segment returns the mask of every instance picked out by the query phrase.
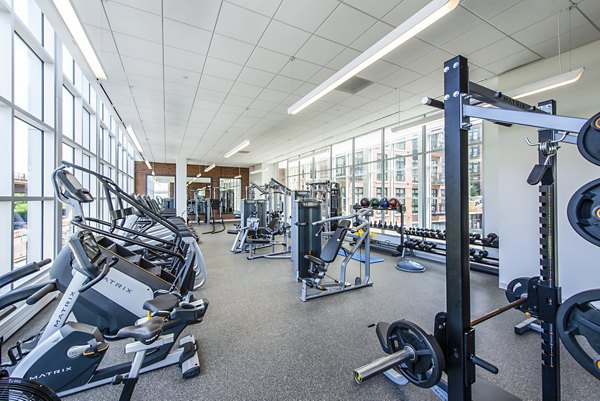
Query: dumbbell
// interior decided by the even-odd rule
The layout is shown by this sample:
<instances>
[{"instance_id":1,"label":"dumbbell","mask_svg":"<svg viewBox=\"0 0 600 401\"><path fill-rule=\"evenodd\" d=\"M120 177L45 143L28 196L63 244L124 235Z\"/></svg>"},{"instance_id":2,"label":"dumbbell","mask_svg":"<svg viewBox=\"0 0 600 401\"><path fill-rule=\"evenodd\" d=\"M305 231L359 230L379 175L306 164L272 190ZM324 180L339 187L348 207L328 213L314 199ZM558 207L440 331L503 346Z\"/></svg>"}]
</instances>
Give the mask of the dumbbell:
<instances>
[{"instance_id":1,"label":"dumbbell","mask_svg":"<svg viewBox=\"0 0 600 401\"><path fill-rule=\"evenodd\" d=\"M384 222L383 229L387 229L388 227L388 226L387 222Z\"/></svg>"},{"instance_id":2,"label":"dumbbell","mask_svg":"<svg viewBox=\"0 0 600 401\"><path fill-rule=\"evenodd\" d=\"M497 243L498 241L498 235L494 233L488 233L486 237L482 239L482 244L485 246L492 246L492 242L493 243L495 239Z\"/></svg>"},{"instance_id":3,"label":"dumbbell","mask_svg":"<svg viewBox=\"0 0 600 401\"><path fill-rule=\"evenodd\" d=\"M383 225L381 220L380 220L377 226L377 228L380 228L381 229Z\"/></svg>"}]
</instances>

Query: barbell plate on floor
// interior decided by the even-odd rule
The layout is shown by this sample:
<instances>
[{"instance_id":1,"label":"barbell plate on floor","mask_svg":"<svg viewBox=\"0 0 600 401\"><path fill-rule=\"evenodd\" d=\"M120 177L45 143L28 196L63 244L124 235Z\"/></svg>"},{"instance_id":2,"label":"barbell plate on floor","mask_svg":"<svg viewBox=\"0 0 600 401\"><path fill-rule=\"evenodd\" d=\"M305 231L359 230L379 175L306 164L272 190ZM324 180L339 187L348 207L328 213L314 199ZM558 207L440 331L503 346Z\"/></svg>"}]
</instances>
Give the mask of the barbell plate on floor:
<instances>
[{"instance_id":1,"label":"barbell plate on floor","mask_svg":"<svg viewBox=\"0 0 600 401\"><path fill-rule=\"evenodd\" d=\"M600 165L600 113L597 113L583 125L578 135L577 142L578 149L582 156L593 164Z\"/></svg>"},{"instance_id":2,"label":"barbell plate on floor","mask_svg":"<svg viewBox=\"0 0 600 401\"><path fill-rule=\"evenodd\" d=\"M568 219L572 227L580 236L596 246L600 246L600 178L585 185L575 192L571 198L568 205L567 212Z\"/></svg>"}]
</instances>

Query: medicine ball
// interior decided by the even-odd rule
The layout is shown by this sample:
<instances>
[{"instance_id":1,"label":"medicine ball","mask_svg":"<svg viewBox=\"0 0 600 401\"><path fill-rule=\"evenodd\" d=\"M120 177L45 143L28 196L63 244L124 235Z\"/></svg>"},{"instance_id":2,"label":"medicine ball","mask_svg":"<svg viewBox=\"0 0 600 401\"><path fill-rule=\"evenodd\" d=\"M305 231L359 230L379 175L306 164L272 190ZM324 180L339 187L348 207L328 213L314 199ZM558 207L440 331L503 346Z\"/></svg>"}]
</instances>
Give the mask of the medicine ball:
<instances>
[{"instance_id":1,"label":"medicine ball","mask_svg":"<svg viewBox=\"0 0 600 401\"><path fill-rule=\"evenodd\" d=\"M371 207L379 207L379 200L376 198L372 198L370 204Z\"/></svg>"},{"instance_id":2,"label":"medicine ball","mask_svg":"<svg viewBox=\"0 0 600 401\"><path fill-rule=\"evenodd\" d=\"M399 204L399 201L395 198L391 198L389 201L389 207L394 209L398 208Z\"/></svg>"},{"instance_id":3,"label":"medicine ball","mask_svg":"<svg viewBox=\"0 0 600 401\"><path fill-rule=\"evenodd\" d=\"M368 207L370 206L370 202L368 198L364 197L360 200L360 206L364 207Z\"/></svg>"},{"instance_id":4,"label":"medicine ball","mask_svg":"<svg viewBox=\"0 0 600 401\"><path fill-rule=\"evenodd\" d=\"M379 202L380 209L381 208L387 208L389 206L389 202L387 198L388 197L383 197Z\"/></svg>"}]
</instances>

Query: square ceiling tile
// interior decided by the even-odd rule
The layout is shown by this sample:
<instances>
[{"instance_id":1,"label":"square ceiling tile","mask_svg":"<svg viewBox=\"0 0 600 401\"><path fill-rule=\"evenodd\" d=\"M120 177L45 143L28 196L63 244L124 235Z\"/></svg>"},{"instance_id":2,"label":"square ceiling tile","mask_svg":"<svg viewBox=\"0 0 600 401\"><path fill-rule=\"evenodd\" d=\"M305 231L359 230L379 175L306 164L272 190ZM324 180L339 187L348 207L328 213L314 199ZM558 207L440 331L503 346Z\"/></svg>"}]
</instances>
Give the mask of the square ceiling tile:
<instances>
[{"instance_id":1,"label":"square ceiling tile","mask_svg":"<svg viewBox=\"0 0 600 401\"><path fill-rule=\"evenodd\" d=\"M126 73L129 74L135 74L162 80L163 73L162 65L157 63L153 63L135 58L125 56L121 57Z\"/></svg>"},{"instance_id":2,"label":"square ceiling tile","mask_svg":"<svg viewBox=\"0 0 600 401\"><path fill-rule=\"evenodd\" d=\"M273 20L269 25L259 43L259 46L271 50L284 54L292 56L298 51L311 35L311 34L307 32L286 24Z\"/></svg>"},{"instance_id":3,"label":"square ceiling tile","mask_svg":"<svg viewBox=\"0 0 600 401\"><path fill-rule=\"evenodd\" d=\"M290 61L290 57L280 53L258 47L256 47L246 65L254 68L270 72L277 73Z\"/></svg>"},{"instance_id":4,"label":"square ceiling tile","mask_svg":"<svg viewBox=\"0 0 600 401\"><path fill-rule=\"evenodd\" d=\"M275 13L281 3L281 0L254 0L250 1L246 0L227 0L228 2L236 4L236 5L250 9L255 12L270 17Z\"/></svg>"},{"instance_id":5,"label":"square ceiling tile","mask_svg":"<svg viewBox=\"0 0 600 401\"><path fill-rule=\"evenodd\" d=\"M385 60L404 67L436 49L437 48L415 37L410 39L382 58Z\"/></svg>"},{"instance_id":6,"label":"square ceiling tile","mask_svg":"<svg viewBox=\"0 0 600 401\"><path fill-rule=\"evenodd\" d=\"M447 52L443 50L438 49L434 49L420 58L406 65L407 68L411 70L416 71L424 75L430 74L432 72L443 68L443 63L448 60L454 57L455 54Z\"/></svg>"},{"instance_id":7,"label":"square ceiling tile","mask_svg":"<svg viewBox=\"0 0 600 401\"><path fill-rule=\"evenodd\" d=\"M162 14L161 0L112 0L115 2L127 6L138 9L158 15Z\"/></svg>"},{"instance_id":8,"label":"square ceiling tile","mask_svg":"<svg viewBox=\"0 0 600 401\"><path fill-rule=\"evenodd\" d=\"M296 58L302 59L323 66L328 63L345 49L343 46L329 40L313 35L308 40L296 54Z\"/></svg>"},{"instance_id":9,"label":"square ceiling tile","mask_svg":"<svg viewBox=\"0 0 600 401\"><path fill-rule=\"evenodd\" d=\"M524 0L504 0L500 1L496 0L463 0L460 5L477 15L487 20L517 4Z\"/></svg>"},{"instance_id":10,"label":"square ceiling tile","mask_svg":"<svg viewBox=\"0 0 600 401\"><path fill-rule=\"evenodd\" d=\"M206 62L203 73L209 75L232 80L236 80L242 70L242 65L210 57L209 57Z\"/></svg>"},{"instance_id":11,"label":"square ceiling tile","mask_svg":"<svg viewBox=\"0 0 600 401\"><path fill-rule=\"evenodd\" d=\"M253 98L257 96L262 90L262 87L260 87L249 84L243 82L237 81L232 87L230 92L235 95L243 96Z\"/></svg>"},{"instance_id":12,"label":"square ceiling tile","mask_svg":"<svg viewBox=\"0 0 600 401\"><path fill-rule=\"evenodd\" d=\"M168 66L177 67L188 70L198 72L202 72L203 66L204 66L205 56L180 49L167 46L166 45L164 50L165 54L165 65Z\"/></svg>"},{"instance_id":13,"label":"square ceiling tile","mask_svg":"<svg viewBox=\"0 0 600 401\"><path fill-rule=\"evenodd\" d=\"M267 88L289 94L292 93L300 87L304 82L299 80L294 79L286 76L277 75L270 83Z\"/></svg>"},{"instance_id":14,"label":"square ceiling tile","mask_svg":"<svg viewBox=\"0 0 600 401\"><path fill-rule=\"evenodd\" d=\"M470 55L469 59L476 63L477 65L482 66L498 61L515 53L518 53L526 48L511 38L507 37L496 42L491 45L474 52Z\"/></svg>"},{"instance_id":15,"label":"square ceiling tile","mask_svg":"<svg viewBox=\"0 0 600 401\"><path fill-rule=\"evenodd\" d=\"M395 27L400 25L409 18L417 12L428 4L432 0L404 0L382 18L383 21L388 23Z\"/></svg>"},{"instance_id":16,"label":"square ceiling tile","mask_svg":"<svg viewBox=\"0 0 600 401\"><path fill-rule=\"evenodd\" d=\"M257 101L260 100L270 102L277 104L278 104L286 98L289 94L289 89L285 92L283 92L266 88L260 95L257 99Z\"/></svg>"},{"instance_id":17,"label":"square ceiling tile","mask_svg":"<svg viewBox=\"0 0 600 401\"><path fill-rule=\"evenodd\" d=\"M197 87L200 79L200 73L195 72L175 67L165 66L164 71L164 76L166 81L173 82L188 86Z\"/></svg>"},{"instance_id":18,"label":"square ceiling tile","mask_svg":"<svg viewBox=\"0 0 600 401\"><path fill-rule=\"evenodd\" d=\"M553 15L556 16L559 10L565 7L565 2L559 1L537 0L530 0L521 2L489 19L489 22L504 32L509 35L519 31L533 24L538 21L545 19Z\"/></svg>"},{"instance_id":19,"label":"square ceiling tile","mask_svg":"<svg viewBox=\"0 0 600 401\"><path fill-rule=\"evenodd\" d=\"M209 51L209 56L214 57L239 64L244 65L255 47L253 46L241 41L216 34L214 34Z\"/></svg>"},{"instance_id":20,"label":"square ceiling tile","mask_svg":"<svg viewBox=\"0 0 600 401\"><path fill-rule=\"evenodd\" d=\"M156 63L162 63L162 45L158 43L147 41L137 37L116 33L114 33L115 39L120 54Z\"/></svg>"},{"instance_id":21,"label":"square ceiling tile","mask_svg":"<svg viewBox=\"0 0 600 401\"><path fill-rule=\"evenodd\" d=\"M497 61L487 64L482 67L497 74L500 74L509 70L519 67L523 65L528 64L536 60L540 59L540 57L528 49L524 49L516 53L512 54Z\"/></svg>"},{"instance_id":22,"label":"square ceiling tile","mask_svg":"<svg viewBox=\"0 0 600 401\"><path fill-rule=\"evenodd\" d=\"M506 37L506 35L491 25L483 22L467 32L452 39L442 45L441 48L455 55L460 54L466 56L501 39Z\"/></svg>"},{"instance_id":23,"label":"square ceiling tile","mask_svg":"<svg viewBox=\"0 0 600 401\"><path fill-rule=\"evenodd\" d=\"M308 78L307 82L319 85L320 84L333 75L336 71L336 70L330 68L324 67L323 67L309 79Z\"/></svg>"},{"instance_id":24,"label":"square ceiling tile","mask_svg":"<svg viewBox=\"0 0 600 401\"><path fill-rule=\"evenodd\" d=\"M264 87L268 85L270 81L274 78L275 74L250 67L244 67L241 73L238 78L238 81Z\"/></svg>"},{"instance_id":25,"label":"square ceiling tile","mask_svg":"<svg viewBox=\"0 0 600 401\"><path fill-rule=\"evenodd\" d=\"M228 93L232 86L234 82L233 80L230 80L212 76L203 75L200 81L199 87L203 89L225 93Z\"/></svg>"},{"instance_id":26,"label":"square ceiling tile","mask_svg":"<svg viewBox=\"0 0 600 401\"><path fill-rule=\"evenodd\" d=\"M394 28L387 24L379 21L370 28L351 44L350 47L359 51L363 52L369 48L380 40L393 30Z\"/></svg>"},{"instance_id":27,"label":"square ceiling tile","mask_svg":"<svg viewBox=\"0 0 600 401\"><path fill-rule=\"evenodd\" d=\"M378 19L380 19L400 3L404 0L379 0L375 1L371 0L344 0L344 4L345 3L366 13Z\"/></svg>"},{"instance_id":28,"label":"square ceiling tile","mask_svg":"<svg viewBox=\"0 0 600 401\"><path fill-rule=\"evenodd\" d=\"M380 79L380 83L394 88L398 88L402 89L406 85L422 77L422 75L416 72L398 66L398 69L386 77L381 80Z\"/></svg>"},{"instance_id":29,"label":"square ceiling tile","mask_svg":"<svg viewBox=\"0 0 600 401\"><path fill-rule=\"evenodd\" d=\"M175 1L164 1L164 17L186 23L209 31L213 31L217 17L220 8L221 2L212 0L179 0Z\"/></svg>"},{"instance_id":30,"label":"square ceiling tile","mask_svg":"<svg viewBox=\"0 0 600 401\"><path fill-rule=\"evenodd\" d=\"M257 43L263 34L269 22L269 18L249 10L227 2L223 2L215 31L220 34L253 44Z\"/></svg>"},{"instance_id":31,"label":"square ceiling tile","mask_svg":"<svg viewBox=\"0 0 600 401\"><path fill-rule=\"evenodd\" d=\"M375 24L378 20L342 3L327 19L317 30L316 34L340 44L348 46Z\"/></svg>"},{"instance_id":32,"label":"square ceiling tile","mask_svg":"<svg viewBox=\"0 0 600 401\"><path fill-rule=\"evenodd\" d=\"M164 24L165 45L178 48L196 53L203 54L207 53L211 38L211 32L176 21L165 19Z\"/></svg>"},{"instance_id":33,"label":"square ceiling tile","mask_svg":"<svg viewBox=\"0 0 600 401\"><path fill-rule=\"evenodd\" d=\"M112 30L118 32L148 40L158 43L162 43L162 34L161 29L156 29L162 25L160 16L116 3L109 1L106 5L106 9ZM131 21L137 22L132 25Z\"/></svg>"},{"instance_id":34,"label":"square ceiling tile","mask_svg":"<svg viewBox=\"0 0 600 401\"><path fill-rule=\"evenodd\" d=\"M275 19L286 23L309 32L314 32L340 3L336 0L305 0L301 1L295 0L283 0L283 2L275 15Z\"/></svg>"},{"instance_id":35,"label":"square ceiling tile","mask_svg":"<svg viewBox=\"0 0 600 401\"><path fill-rule=\"evenodd\" d=\"M419 38L431 44L440 46L449 41L483 23L483 21L472 13L465 9L459 6L457 7L441 19L418 34Z\"/></svg>"},{"instance_id":36,"label":"square ceiling tile","mask_svg":"<svg viewBox=\"0 0 600 401\"><path fill-rule=\"evenodd\" d=\"M355 50L348 48L345 49L327 64L327 67L337 70L341 69L351 61L361 54L361 53Z\"/></svg>"},{"instance_id":37,"label":"square ceiling tile","mask_svg":"<svg viewBox=\"0 0 600 401\"><path fill-rule=\"evenodd\" d=\"M532 46L540 43L552 38L556 39L558 35L558 23L556 14L537 22L516 33L511 36L526 46ZM590 23L579 13L575 11L571 16L565 12L561 17L560 29L561 35L569 33L569 29L574 29ZM568 40L564 43L561 43L561 46L568 45Z\"/></svg>"},{"instance_id":38,"label":"square ceiling tile","mask_svg":"<svg viewBox=\"0 0 600 401\"><path fill-rule=\"evenodd\" d=\"M384 60L378 60L364 70L357 74L358 77L366 79L375 82L379 81L383 78L398 70L400 67Z\"/></svg>"},{"instance_id":39,"label":"square ceiling tile","mask_svg":"<svg viewBox=\"0 0 600 401\"><path fill-rule=\"evenodd\" d=\"M296 59L286 64L282 70L279 74L303 81L306 81L321 69L321 66L298 59Z\"/></svg>"}]
</instances>

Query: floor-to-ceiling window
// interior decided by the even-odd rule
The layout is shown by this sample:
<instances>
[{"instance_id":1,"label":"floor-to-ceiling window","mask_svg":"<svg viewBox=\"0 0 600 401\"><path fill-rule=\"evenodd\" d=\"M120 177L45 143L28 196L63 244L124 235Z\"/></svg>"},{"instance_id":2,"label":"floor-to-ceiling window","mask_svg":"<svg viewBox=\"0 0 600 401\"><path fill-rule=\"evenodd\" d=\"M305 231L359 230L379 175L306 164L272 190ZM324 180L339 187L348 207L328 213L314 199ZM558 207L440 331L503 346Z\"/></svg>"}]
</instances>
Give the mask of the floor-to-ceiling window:
<instances>
[{"instance_id":1,"label":"floor-to-ceiling window","mask_svg":"<svg viewBox=\"0 0 600 401\"><path fill-rule=\"evenodd\" d=\"M443 119L404 128L397 125L382 128L304 155L278 163L287 166L285 178L288 186L293 189L304 189L308 179L329 179L340 183L341 210L344 214L351 212L351 207L363 198L396 198L405 206L404 222L406 226L427 227L443 230L445 225L444 144L444 128ZM482 124L475 120L469 133L470 219L470 227L473 232L481 232L483 227L482 160ZM373 216L376 222L382 220L393 226L400 225L400 212L378 212Z\"/></svg>"},{"instance_id":2,"label":"floor-to-ceiling window","mask_svg":"<svg viewBox=\"0 0 600 401\"><path fill-rule=\"evenodd\" d=\"M92 171L105 172L127 191L133 190L134 151L120 124L114 120L113 111L106 108L90 83L55 33L34 0L16 0L12 2L0 2L0 37L4 43L0 48L0 124L3 128L0 132L0 159L4 161L0 173L0 220L10 223L0 226L0 274L23 264L45 258L53 258L71 231L69 222L73 215L68 207L56 203L51 179L52 173L62 160L72 162ZM90 174L76 170L75 175L95 196L99 193L96 181ZM93 217L98 216L101 207L96 203L84 205L84 214ZM106 147L98 158L100 130L105 130ZM97 110L103 110L103 119L98 118Z\"/></svg>"}]
</instances>

